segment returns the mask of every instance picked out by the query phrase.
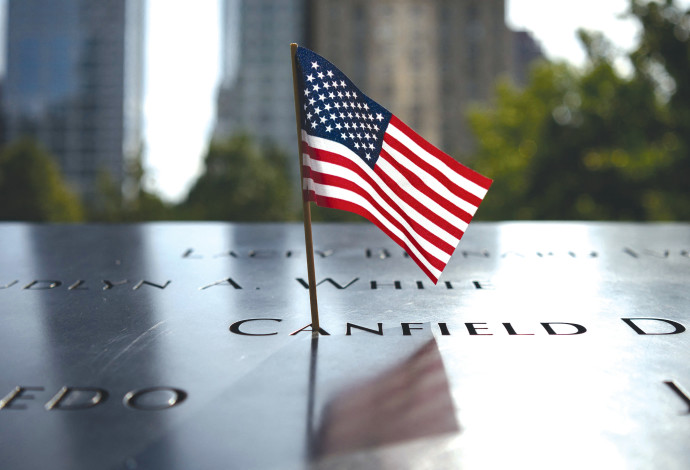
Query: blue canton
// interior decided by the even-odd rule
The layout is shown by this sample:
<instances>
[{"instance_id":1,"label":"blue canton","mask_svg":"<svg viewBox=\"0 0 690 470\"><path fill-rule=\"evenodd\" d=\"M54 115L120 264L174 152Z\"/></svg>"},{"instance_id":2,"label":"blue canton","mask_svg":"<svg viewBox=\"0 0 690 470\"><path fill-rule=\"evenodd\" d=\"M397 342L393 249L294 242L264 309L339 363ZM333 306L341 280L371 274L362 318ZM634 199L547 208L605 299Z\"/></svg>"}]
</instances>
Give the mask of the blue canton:
<instances>
[{"instance_id":1,"label":"blue canton","mask_svg":"<svg viewBox=\"0 0 690 470\"><path fill-rule=\"evenodd\" d=\"M357 155L369 166L373 169L380 153L385 131L392 115L389 111L363 94L342 72L322 57L307 49L299 47L296 53L300 98L301 123L302 129L313 135L343 144Z\"/></svg>"}]
</instances>

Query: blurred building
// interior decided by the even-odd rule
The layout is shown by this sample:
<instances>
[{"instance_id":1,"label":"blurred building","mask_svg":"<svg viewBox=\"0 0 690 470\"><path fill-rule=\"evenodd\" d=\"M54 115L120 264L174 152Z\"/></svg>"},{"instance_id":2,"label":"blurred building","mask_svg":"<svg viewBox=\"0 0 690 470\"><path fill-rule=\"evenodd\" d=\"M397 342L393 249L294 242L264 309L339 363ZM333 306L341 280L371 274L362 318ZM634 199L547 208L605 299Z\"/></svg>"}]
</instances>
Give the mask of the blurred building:
<instances>
[{"instance_id":1,"label":"blurred building","mask_svg":"<svg viewBox=\"0 0 690 470\"><path fill-rule=\"evenodd\" d=\"M388 108L430 141L449 153L471 151L472 142L465 116L470 103L490 100L497 77L515 76L516 70L512 31L505 25L505 0L432 0L421 2L414 0L319 0L312 3L313 24L311 42L315 50L338 66L368 95Z\"/></svg>"},{"instance_id":2,"label":"blurred building","mask_svg":"<svg viewBox=\"0 0 690 470\"><path fill-rule=\"evenodd\" d=\"M514 58L513 62L514 68L513 78L518 85L526 86L529 76L529 68L531 64L540 59L544 58L541 46L537 43L532 35L530 31L513 31L513 37L514 51L513 49Z\"/></svg>"},{"instance_id":3,"label":"blurred building","mask_svg":"<svg viewBox=\"0 0 690 470\"><path fill-rule=\"evenodd\" d=\"M222 74L217 103L217 114L214 138L219 139L240 132L247 132L262 140L269 140L289 152L296 152L296 134L291 62L289 45L293 42L303 43L306 35L307 13L306 0L223 0Z\"/></svg>"},{"instance_id":4,"label":"blurred building","mask_svg":"<svg viewBox=\"0 0 690 470\"><path fill-rule=\"evenodd\" d=\"M492 97L496 79L504 76L524 84L529 62L542 54L529 35L512 31L505 25L505 0L225 0L224 79L218 95L216 137L226 136L240 130L273 139L289 152L295 147L294 110L288 43L298 42L312 49L336 65L366 94L392 111L427 139L449 153L470 152L474 144L466 120L467 107L476 102L485 102Z\"/></svg>"},{"instance_id":5,"label":"blurred building","mask_svg":"<svg viewBox=\"0 0 690 470\"><path fill-rule=\"evenodd\" d=\"M143 70L145 0L9 0L7 15L6 67L3 106L6 128L5 142L11 141L22 136L32 136L57 157L65 178L88 201L96 193L98 174L108 172L115 184L123 184L125 159L135 157L142 149Z\"/></svg>"}]
</instances>

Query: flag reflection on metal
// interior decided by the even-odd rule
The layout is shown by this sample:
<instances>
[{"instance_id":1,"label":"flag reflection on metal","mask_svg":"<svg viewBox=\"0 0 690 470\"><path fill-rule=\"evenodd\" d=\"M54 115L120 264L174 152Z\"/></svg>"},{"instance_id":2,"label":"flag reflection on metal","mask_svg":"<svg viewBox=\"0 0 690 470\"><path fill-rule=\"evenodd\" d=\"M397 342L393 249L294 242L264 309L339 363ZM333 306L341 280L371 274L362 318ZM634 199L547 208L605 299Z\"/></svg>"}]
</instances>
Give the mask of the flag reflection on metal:
<instances>
[{"instance_id":1,"label":"flag reflection on metal","mask_svg":"<svg viewBox=\"0 0 690 470\"><path fill-rule=\"evenodd\" d=\"M329 401L323 413L322 421L316 436L315 455L320 456L349 452L404 441L459 431L448 381L436 341L432 338L412 355L397 365L369 380L342 391Z\"/></svg>"}]
</instances>

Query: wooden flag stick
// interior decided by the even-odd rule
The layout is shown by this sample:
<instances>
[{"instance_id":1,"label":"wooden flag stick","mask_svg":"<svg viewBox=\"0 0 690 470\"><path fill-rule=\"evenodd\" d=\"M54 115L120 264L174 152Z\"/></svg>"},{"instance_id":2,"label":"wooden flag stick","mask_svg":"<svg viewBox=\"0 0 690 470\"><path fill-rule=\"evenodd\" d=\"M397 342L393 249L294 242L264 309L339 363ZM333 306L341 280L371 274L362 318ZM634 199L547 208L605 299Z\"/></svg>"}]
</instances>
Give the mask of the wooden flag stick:
<instances>
[{"instance_id":1,"label":"wooden flag stick","mask_svg":"<svg viewBox=\"0 0 690 470\"><path fill-rule=\"evenodd\" d=\"M317 336L320 330L317 300L315 272L313 250L310 203L304 196L302 185L303 183L303 158L301 142L301 125L300 121L299 96L297 81L297 74L295 57L298 46L296 43L291 43L291 54L293 77L293 86L297 134L298 152L300 167L300 190L302 193L304 226L307 261L309 290L310 296L312 327L313 335Z\"/></svg>"}]
</instances>

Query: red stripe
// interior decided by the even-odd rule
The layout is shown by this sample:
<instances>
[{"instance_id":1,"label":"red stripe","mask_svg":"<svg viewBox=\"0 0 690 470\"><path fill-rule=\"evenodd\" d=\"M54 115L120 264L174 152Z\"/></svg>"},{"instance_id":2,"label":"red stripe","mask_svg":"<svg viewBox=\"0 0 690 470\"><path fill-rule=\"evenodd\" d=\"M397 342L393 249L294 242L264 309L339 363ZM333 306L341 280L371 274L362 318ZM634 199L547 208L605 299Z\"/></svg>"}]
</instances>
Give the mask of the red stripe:
<instances>
[{"instance_id":1,"label":"red stripe","mask_svg":"<svg viewBox=\"0 0 690 470\"><path fill-rule=\"evenodd\" d=\"M385 233L395 242L407 252L410 257L435 284L439 281L414 254L405 242L390 231L372 214L364 208L351 202L335 198L319 195L312 191L307 191L309 200L313 201L318 205L324 207L333 208L355 213L364 217L376 225L381 230Z\"/></svg>"},{"instance_id":2,"label":"red stripe","mask_svg":"<svg viewBox=\"0 0 690 470\"><path fill-rule=\"evenodd\" d=\"M463 236L463 231L458 227L452 224L434 212L430 211L429 208L424 205L418 200L412 196L407 192L403 190L396 191L396 194L408 204L437 226L459 240ZM400 186L387 174L377 166L374 170L384 183L387 186L394 190Z\"/></svg>"},{"instance_id":3,"label":"red stripe","mask_svg":"<svg viewBox=\"0 0 690 470\"><path fill-rule=\"evenodd\" d=\"M372 195L351 180L337 176L316 171L308 166L303 166L303 173L306 177L310 178L316 182L324 185L342 188L353 192L363 197L378 210L387 221L410 238L410 243L416 248L433 267L442 271L446 263L432 255L424 249L413 234L402 224L391 216L386 210L377 203ZM430 240L428 237L428 241L449 255L453 252L455 248L425 230L423 230L434 238ZM308 149L307 153L314 158L318 160L319 154L326 154L330 153L316 149ZM336 156L341 160L347 160L342 157ZM419 237L424 235L418 233Z\"/></svg>"},{"instance_id":4,"label":"red stripe","mask_svg":"<svg viewBox=\"0 0 690 470\"><path fill-rule=\"evenodd\" d=\"M382 150L380 158L383 158L403 176L411 183L413 187L431 199L449 212L467 223L471 222L473 216L438 194L424 183L418 175L403 166L384 150Z\"/></svg>"},{"instance_id":5,"label":"red stripe","mask_svg":"<svg viewBox=\"0 0 690 470\"><path fill-rule=\"evenodd\" d=\"M376 204L367 194L362 188L348 180L331 175L313 172L312 175L312 180L317 183L329 186L337 187L349 190L367 199L382 215L382 217L377 217L364 208L361 209L371 215L366 217L370 220L375 217L383 225L382 219L384 219L407 235L410 244L416 248L422 255L427 262L435 268L441 271L445 268L446 263L430 254L422 248L418 241L412 236L408 232L400 223L390 218L385 211ZM319 195L316 196L340 200L334 197ZM351 204L359 206L355 203L348 201ZM315 199L316 205L320 205ZM407 244L404 248L407 248Z\"/></svg>"},{"instance_id":6,"label":"red stripe","mask_svg":"<svg viewBox=\"0 0 690 470\"><path fill-rule=\"evenodd\" d=\"M367 172L349 159L338 154L310 147L303 141L303 151L308 154L314 159L339 165L354 172L372 186L378 195L398 214L407 222L414 232L428 241L449 255L455 250L454 246L443 240L413 219L392 200L381 188ZM431 213L415 199L406 194L400 194L396 190L396 194L417 210L423 216L458 239L462 236L462 232L435 214ZM363 190L357 192L364 196L380 210L386 212ZM303 170L305 178L314 171L314 170L305 166ZM403 230L410 235L408 229ZM375 171L380 177L381 172ZM384 178L384 184L389 184Z\"/></svg>"},{"instance_id":7,"label":"red stripe","mask_svg":"<svg viewBox=\"0 0 690 470\"><path fill-rule=\"evenodd\" d=\"M391 135L386 133L384 136L384 141L397 151L409 159L411 163L433 177L453 194L477 207L481 204L482 199L469 192L449 179L445 174L422 159L410 149L401 143Z\"/></svg>"},{"instance_id":8,"label":"red stripe","mask_svg":"<svg viewBox=\"0 0 690 470\"><path fill-rule=\"evenodd\" d=\"M391 116L390 123L405 134L418 145L432 155L438 158L450 168L481 187L488 190L491 185L494 181L464 166L448 155L432 145L420 136L413 130L394 115Z\"/></svg>"}]
</instances>

